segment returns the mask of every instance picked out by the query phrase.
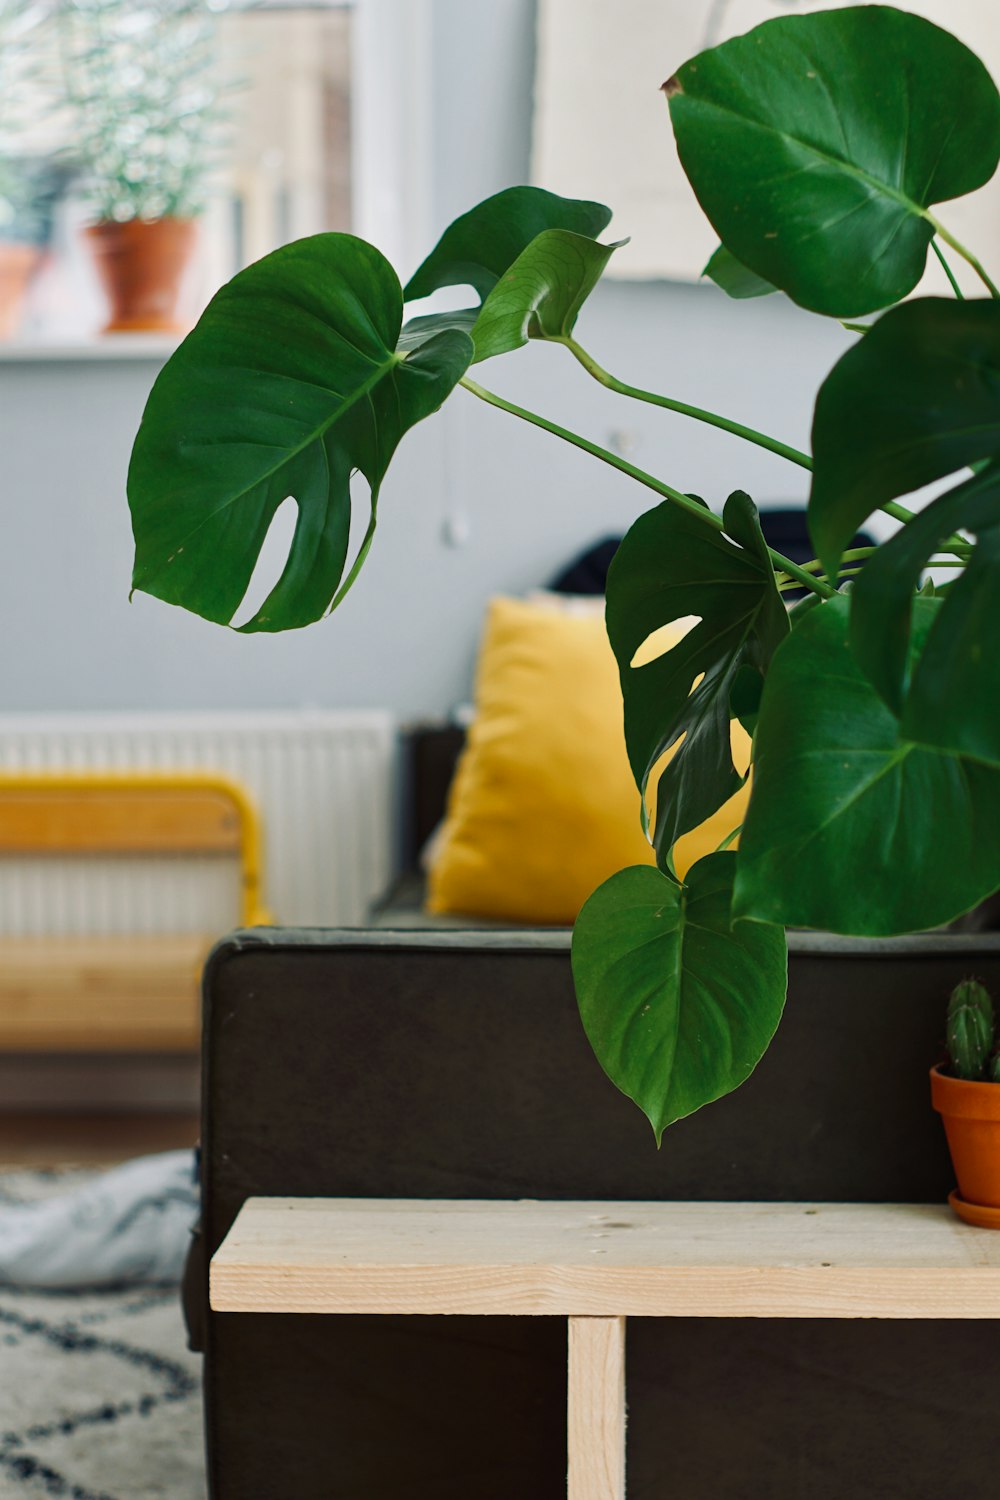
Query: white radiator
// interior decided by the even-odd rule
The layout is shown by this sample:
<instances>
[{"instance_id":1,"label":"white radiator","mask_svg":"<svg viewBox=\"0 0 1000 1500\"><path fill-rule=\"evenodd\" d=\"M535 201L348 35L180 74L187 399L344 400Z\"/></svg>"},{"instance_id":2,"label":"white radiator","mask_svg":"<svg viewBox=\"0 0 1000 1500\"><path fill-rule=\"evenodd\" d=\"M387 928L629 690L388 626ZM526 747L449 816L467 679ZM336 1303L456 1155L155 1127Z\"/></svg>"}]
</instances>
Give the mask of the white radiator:
<instances>
[{"instance_id":1,"label":"white radiator","mask_svg":"<svg viewBox=\"0 0 1000 1500\"><path fill-rule=\"evenodd\" d=\"M297 925L363 925L371 902L385 891L392 873L396 731L390 714L380 711L318 711L251 713L119 713L0 716L0 767L7 769L196 769L225 772L244 784L260 812L264 836L264 899L278 922ZM212 860L80 860L49 858L0 860L0 933L224 931L238 923L235 871Z\"/></svg>"}]
</instances>

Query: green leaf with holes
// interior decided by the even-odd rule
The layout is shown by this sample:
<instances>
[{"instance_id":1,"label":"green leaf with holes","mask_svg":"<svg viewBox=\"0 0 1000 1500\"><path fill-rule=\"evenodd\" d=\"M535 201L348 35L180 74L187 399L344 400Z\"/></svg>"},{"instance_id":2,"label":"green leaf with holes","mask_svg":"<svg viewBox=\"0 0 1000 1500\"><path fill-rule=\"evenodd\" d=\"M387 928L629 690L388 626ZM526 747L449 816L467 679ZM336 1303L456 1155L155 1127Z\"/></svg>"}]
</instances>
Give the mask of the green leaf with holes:
<instances>
[{"instance_id":1,"label":"green leaf with holes","mask_svg":"<svg viewBox=\"0 0 1000 1500\"><path fill-rule=\"evenodd\" d=\"M467 333L447 328L407 355L396 350L402 319L402 295L396 274L377 250L351 235L330 233L295 242L249 267L223 288L156 379L133 450L128 485L136 547L133 587L222 623L230 623L246 592L271 521L284 499L293 496L299 513L284 572L245 631L274 631L306 625L327 613L353 581L372 543L380 485L397 445L408 429L440 407L471 361L473 346ZM345 580L351 515L350 476L358 469L372 493L367 534Z\"/></svg>"},{"instance_id":2,"label":"green leaf with holes","mask_svg":"<svg viewBox=\"0 0 1000 1500\"><path fill-rule=\"evenodd\" d=\"M912 291L922 275L934 227L927 214L932 206L974 191L988 181L1000 160L1000 97L986 67L959 40L918 16L872 4L777 18L693 58L665 85L680 158L699 201L724 245L744 266L809 309L841 317L856 316L888 306Z\"/></svg>"},{"instance_id":3,"label":"green leaf with holes","mask_svg":"<svg viewBox=\"0 0 1000 1500\"><path fill-rule=\"evenodd\" d=\"M645 802L649 779L661 755L682 740L657 782L654 842L662 864L676 840L715 812L743 783L734 765L730 743L731 696L744 666L759 678L789 626L752 500L736 491L726 503L723 518L726 536L668 500L641 517L627 533L608 571L606 616L608 633L618 664L624 703L625 738L633 774ZM698 622L668 649L641 666L632 662L649 637L662 628L694 615Z\"/></svg>"},{"instance_id":4,"label":"green leaf with holes","mask_svg":"<svg viewBox=\"0 0 1000 1500\"><path fill-rule=\"evenodd\" d=\"M774 655L765 684L755 743L754 787L737 857L734 911L738 917L864 936L882 936L937 927L963 914L1000 887L1000 842L988 833L1000 827L1000 771L972 759L928 748L911 740L859 667L848 641L848 597L841 595L810 610ZM920 597L914 603L911 651L916 661L944 604L938 598Z\"/></svg>"},{"instance_id":5,"label":"green leaf with holes","mask_svg":"<svg viewBox=\"0 0 1000 1500\"><path fill-rule=\"evenodd\" d=\"M817 554L832 576L854 533L880 506L977 462L1000 458L1000 304L987 300L956 301L926 297L891 310L839 360L822 385L817 398L812 436L814 471L809 507L810 531Z\"/></svg>"},{"instance_id":6,"label":"green leaf with holes","mask_svg":"<svg viewBox=\"0 0 1000 1500\"><path fill-rule=\"evenodd\" d=\"M595 1055L614 1084L638 1104L651 1123L658 1143L666 1126L735 1089L750 1075L772 1038L781 1017L787 985L787 956L784 930L755 923L732 923L731 900L735 854L712 854L692 867L683 888L651 866L632 867L616 874L588 900L578 918L573 934L572 965L580 1014Z\"/></svg>"}]
</instances>

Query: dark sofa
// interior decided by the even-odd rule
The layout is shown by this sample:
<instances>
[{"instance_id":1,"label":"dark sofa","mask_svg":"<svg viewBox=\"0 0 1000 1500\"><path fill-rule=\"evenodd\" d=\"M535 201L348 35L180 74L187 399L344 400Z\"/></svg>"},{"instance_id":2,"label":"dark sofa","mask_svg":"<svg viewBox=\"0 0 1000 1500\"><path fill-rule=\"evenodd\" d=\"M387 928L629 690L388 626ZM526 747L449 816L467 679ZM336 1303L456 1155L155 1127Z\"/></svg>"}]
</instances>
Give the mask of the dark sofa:
<instances>
[{"instance_id":1,"label":"dark sofa","mask_svg":"<svg viewBox=\"0 0 1000 1500\"><path fill-rule=\"evenodd\" d=\"M536 931L257 931L237 934L216 949L205 975L202 1257L192 1264L188 1301L204 1336L209 1464L212 1500L557 1500L564 1492L565 1325L561 1319L320 1317L207 1313L206 1264L247 1196L261 1194L501 1198L942 1201L953 1183L940 1125L929 1106L927 1071L940 1054L944 1000L955 980L974 972L1000 991L1000 936L962 934L866 943L803 934L792 938L786 1019L756 1074L732 1096L671 1128L659 1153L640 1113L605 1080L581 1033L571 986L568 933ZM996 1487L994 1324L780 1321L636 1320L629 1325L629 1500L829 1500L991 1495Z\"/></svg>"},{"instance_id":2,"label":"dark sofa","mask_svg":"<svg viewBox=\"0 0 1000 1500\"><path fill-rule=\"evenodd\" d=\"M211 1314L207 1306L207 1263L246 1198L258 1194L516 1199L722 1199L943 1202L953 1182L940 1123L931 1111L927 1071L941 1055L945 999L956 980L975 973L1000 991L1000 936L964 934L872 943L793 934L787 1011L774 1045L744 1089L670 1130L659 1153L642 1116L602 1075L579 1028L568 960L570 934L537 930L422 930L417 854L439 817L463 730L427 729L406 740L408 807L400 878L367 932L254 931L235 935L215 950L205 975L201 1238L189 1269L189 1320L205 1355L208 1468L213 1500L556 1500L565 1494L565 1326L561 1319L391 1319ZM994 1327L991 1323L751 1322L634 1319L628 1330L628 1495L631 1500L844 1500L927 1500L995 1492Z\"/></svg>"}]
</instances>

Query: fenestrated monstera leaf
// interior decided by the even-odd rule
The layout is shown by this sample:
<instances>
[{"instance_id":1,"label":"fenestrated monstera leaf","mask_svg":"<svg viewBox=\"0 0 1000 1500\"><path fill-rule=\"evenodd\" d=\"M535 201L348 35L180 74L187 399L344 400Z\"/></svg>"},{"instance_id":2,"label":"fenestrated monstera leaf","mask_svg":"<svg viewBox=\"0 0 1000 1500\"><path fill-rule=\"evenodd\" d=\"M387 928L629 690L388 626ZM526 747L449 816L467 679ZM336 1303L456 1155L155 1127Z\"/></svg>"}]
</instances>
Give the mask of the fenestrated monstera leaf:
<instances>
[{"instance_id":1,"label":"fenestrated monstera leaf","mask_svg":"<svg viewBox=\"0 0 1000 1500\"><path fill-rule=\"evenodd\" d=\"M977 761L932 749L909 740L856 661L848 641L848 597L840 595L811 609L775 653L766 678L755 744L754 789L741 837L733 904L735 916L856 935L881 936L936 927L961 915L1000 887L1000 843L991 833L1000 827L1000 771ZM914 604L912 650L917 658L943 604L939 598L919 597Z\"/></svg>"},{"instance_id":2,"label":"fenestrated monstera leaf","mask_svg":"<svg viewBox=\"0 0 1000 1500\"><path fill-rule=\"evenodd\" d=\"M710 258L702 274L708 277L733 299L742 300L755 298L776 292L776 287L747 268L724 246L720 245Z\"/></svg>"},{"instance_id":3,"label":"fenestrated monstera leaf","mask_svg":"<svg viewBox=\"0 0 1000 1500\"><path fill-rule=\"evenodd\" d=\"M996 593L982 573L994 551L992 538L1000 525L1000 464L995 464L931 503L874 553L855 583L851 603L850 640L855 657L893 713L903 715L906 732L915 731L909 706L904 713L910 652L910 623L916 588L928 559L958 527L983 534L970 566L957 580L931 630L916 670L925 696L929 688L939 704L915 738L923 740L930 729L932 742L941 743L940 735L952 736L968 718L997 720L993 733L994 758L1000 756L1000 680L996 675L1000 662L996 646ZM945 665L947 681L932 678L934 661ZM973 753L971 745L945 740L952 747Z\"/></svg>"},{"instance_id":4,"label":"fenestrated monstera leaf","mask_svg":"<svg viewBox=\"0 0 1000 1500\"><path fill-rule=\"evenodd\" d=\"M889 7L868 4L775 19L693 58L665 86L682 165L709 220L730 252L745 266L811 310L842 317L866 314L894 303L911 291L921 278L934 228L927 215L931 206L968 193L988 182L1000 159L1000 97L986 68L961 42L922 18Z\"/></svg>"},{"instance_id":5,"label":"fenestrated monstera leaf","mask_svg":"<svg viewBox=\"0 0 1000 1500\"><path fill-rule=\"evenodd\" d=\"M506 270L538 235L553 228L594 239L604 230L612 217L610 208L585 200L568 199L536 187L520 186L502 190L454 220L405 286L404 301L420 299L443 287L471 285L483 302Z\"/></svg>"},{"instance_id":6,"label":"fenestrated monstera leaf","mask_svg":"<svg viewBox=\"0 0 1000 1500\"><path fill-rule=\"evenodd\" d=\"M582 304L597 283L609 259L622 242L605 245L565 230L548 230L537 236L505 271L486 298L471 331L476 362L516 349L532 338L561 338L571 335Z\"/></svg>"},{"instance_id":7,"label":"fenestrated monstera leaf","mask_svg":"<svg viewBox=\"0 0 1000 1500\"><path fill-rule=\"evenodd\" d=\"M691 868L683 888L651 866L630 867L610 878L585 904L574 929L572 951L573 974L581 1017L594 1052L613 1083L640 1106L652 1125L658 1145L665 1127L734 1089L748 1077L767 1048L780 1020L786 992L788 955L782 928L732 922L731 896L736 856L723 852L706 857Z\"/></svg>"},{"instance_id":8,"label":"fenestrated monstera leaf","mask_svg":"<svg viewBox=\"0 0 1000 1500\"><path fill-rule=\"evenodd\" d=\"M1000 304L989 300L956 301L926 297L887 312L866 335L837 362L817 396L812 435L814 472L809 508L810 530L817 555L832 576L857 528L882 505L978 461L1000 457ZM932 547L948 532L932 537ZM952 525L964 524L959 515Z\"/></svg>"},{"instance_id":9,"label":"fenestrated monstera leaf","mask_svg":"<svg viewBox=\"0 0 1000 1500\"><path fill-rule=\"evenodd\" d=\"M299 515L283 574L245 631L276 631L308 624L324 615L352 581L372 541L379 488L395 448L407 430L439 407L469 365L474 348L466 332L445 329L408 354L395 351L403 314L401 290L392 266L372 246L350 235L330 233L292 243L246 269L221 290L158 377L149 398L133 451L128 486L136 544L133 587L225 624L241 604L275 511L288 496L295 498ZM350 474L357 468L372 489L369 530L344 585L350 522Z\"/></svg>"},{"instance_id":10,"label":"fenestrated monstera leaf","mask_svg":"<svg viewBox=\"0 0 1000 1500\"><path fill-rule=\"evenodd\" d=\"M627 533L608 571L606 619L609 637L618 663L624 703L625 735L632 771L645 803L648 780L661 754L684 738L661 774L657 788L654 842L662 865L676 840L715 812L743 783L733 763L730 738L731 694L742 666L763 674L772 652L790 628L752 501L739 490L727 500L723 517L727 537L668 501L642 516ZM649 637L672 622L692 616L700 618L668 651L637 667L632 662Z\"/></svg>"}]
</instances>

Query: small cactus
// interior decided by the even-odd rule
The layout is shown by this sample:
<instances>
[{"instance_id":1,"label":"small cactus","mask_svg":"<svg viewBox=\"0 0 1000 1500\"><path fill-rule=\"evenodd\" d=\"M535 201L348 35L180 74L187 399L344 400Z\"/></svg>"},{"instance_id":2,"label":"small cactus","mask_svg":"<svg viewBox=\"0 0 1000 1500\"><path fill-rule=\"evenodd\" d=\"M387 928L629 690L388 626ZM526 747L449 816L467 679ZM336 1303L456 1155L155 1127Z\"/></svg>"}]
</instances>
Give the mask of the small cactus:
<instances>
[{"instance_id":1,"label":"small cactus","mask_svg":"<svg viewBox=\"0 0 1000 1500\"><path fill-rule=\"evenodd\" d=\"M1000 1083L1000 1058L991 1056L994 1046L994 1017L992 1001L984 986L974 979L960 982L951 993L947 1013L947 1046L952 1072L956 1077L970 1081L982 1081L988 1077Z\"/></svg>"}]
</instances>

